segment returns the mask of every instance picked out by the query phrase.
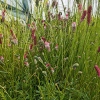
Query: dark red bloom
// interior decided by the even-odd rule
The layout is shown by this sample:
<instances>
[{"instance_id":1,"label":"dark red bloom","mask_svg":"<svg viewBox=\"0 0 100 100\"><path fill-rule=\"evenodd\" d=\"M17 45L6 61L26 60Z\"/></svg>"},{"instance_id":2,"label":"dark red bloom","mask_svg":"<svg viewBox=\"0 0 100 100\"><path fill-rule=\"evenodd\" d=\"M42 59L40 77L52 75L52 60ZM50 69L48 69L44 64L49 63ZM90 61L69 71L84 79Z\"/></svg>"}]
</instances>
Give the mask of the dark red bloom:
<instances>
[{"instance_id":1,"label":"dark red bloom","mask_svg":"<svg viewBox=\"0 0 100 100\"><path fill-rule=\"evenodd\" d=\"M100 67L99 69L98 65L95 65L94 67L97 73L98 77L100 77Z\"/></svg>"},{"instance_id":2,"label":"dark red bloom","mask_svg":"<svg viewBox=\"0 0 100 100\"><path fill-rule=\"evenodd\" d=\"M32 40L34 43L35 46L37 43L37 39L35 33L36 30L34 29L33 28L31 36Z\"/></svg>"},{"instance_id":3,"label":"dark red bloom","mask_svg":"<svg viewBox=\"0 0 100 100\"><path fill-rule=\"evenodd\" d=\"M2 40L0 38L0 44L2 44Z\"/></svg>"},{"instance_id":4,"label":"dark red bloom","mask_svg":"<svg viewBox=\"0 0 100 100\"><path fill-rule=\"evenodd\" d=\"M2 42L3 34L0 34L0 44L2 44Z\"/></svg>"},{"instance_id":5,"label":"dark red bloom","mask_svg":"<svg viewBox=\"0 0 100 100\"><path fill-rule=\"evenodd\" d=\"M92 8L91 4L88 8L87 13L91 13L92 9Z\"/></svg>"},{"instance_id":6,"label":"dark red bloom","mask_svg":"<svg viewBox=\"0 0 100 100\"><path fill-rule=\"evenodd\" d=\"M12 29L10 30L11 34L13 33Z\"/></svg>"},{"instance_id":7,"label":"dark red bloom","mask_svg":"<svg viewBox=\"0 0 100 100\"><path fill-rule=\"evenodd\" d=\"M44 22L44 29L46 29L46 24Z\"/></svg>"},{"instance_id":8,"label":"dark red bloom","mask_svg":"<svg viewBox=\"0 0 100 100\"><path fill-rule=\"evenodd\" d=\"M87 16L87 20L88 26L90 24L91 20L91 15L89 13Z\"/></svg>"},{"instance_id":9,"label":"dark red bloom","mask_svg":"<svg viewBox=\"0 0 100 100\"><path fill-rule=\"evenodd\" d=\"M58 16L58 20L62 20L62 12L59 12Z\"/></svg>"},{"instance_id":10,"label":"dark red bloom","mask_svg":"<svg viewBox=\"0 0 100 100\"><path fill-rule=\"evenodd\" d=\"M84 10L80 20L82 22L86 16L87 11L85 10Z\"/></svg>"},{"instance_id":11,"label":"dark red bloom","mask_svg":"<svg viewBox=\"0 0 100 100\"><path fill-rule=\"evenodd\" d=\"M45 44L45 48L49 51L50 51L50 43L46 41L45 40L44 46Z\"/></svg>"},{"instance_id":12,"label":"dark red bloom","mask_svg":"<svg viewBox=\"0 0 100 100\"><path fill-rule=\"evenodd\" d=\"M42 24L46 23L45 22L45 20L42 20Z\"/></svg>"},{"instance_id":13,"label":"dark red bloom","mask_svg":"<svg viewBox=\"0 0 100 100\"><path fill-rule=\"evenodd\" d=\"M48 63L47 62L46 67L50 67L50 63Z\"/></svg>"},{"instance_id":14,"label":"dark red bloom","mask_svg":"<svg viewBox=\"0 0 100 100\"><path fill-rule=\"evenodd\" d=\"M29 46L29 50L32 50L33 46L33 44L30 44Z\"/></svg>"},{"instance_id":15,"label":"dark red bloom","mask_svg":"<svg viewBox=\"0 0 100 100\"><path fill-rule=\"evenodd\" d=\"M16 39L16 35L14 34L13 30L10 30L12 38L15 39Z\"/></svg>"},{"instance_id":16,"label":"dark red bloom","mask_svg":"<svg viewBox=\"0 0 100 100\"><path fill-rule=\"evenodd\" d=\"M91 15L92 7L91 4L88 8L87 13L87 20L88 26L90 24L91 20Z\"/></svg>"},{"instance_id":17,"label":"dark red bloom","mask_svg":"<svg viewBox=\"0 0 100 100\"><path fill-rule=\"evenodd\" d=\"M99 45L97 52L100 52L100 47Z\"/></svg>"},{"instance_id":18,"label":"dark red bloom","mask_svg":"<svg viewBox=\"0 0 100 100\"><path fill-rule=\"evenodd\" d=\"M34 43L35 46L37 43L37 39L35 35L33 37L32 35L32 40Z\"/></svg>"},{"instance_id":19,"label":"dark red bloom","mask_svg":"<svg viewBox=\"0 0 100 100\"><path fill-rule=\"evenodd\" d=\"M5 18L5 14L6 10L3 10L2 13L2 17L1 21L4 22Z\"/></svg>"},{"instance_id":20,"label":"dark red bloom","mask_svg":"<svg viewBox=\"0 0 100 100\"><path fill-rule=\"evenodd\" d=\"M47 38L43 37L40 39L43 40L44 43L46 40L46 39Z\"/></svg>"},{"instance_id":21,"label":"dark red bloom","mask_svg":"<svg viewBox=\"0 0 100 100\"><path fill-rule=\"evenodd\" d=\"M28 57L28 52L25 52L24 57L24 59L27 59Z\"/></svg>"},{"instance_id":22,"label":"dark red bloom","mask_svg":"<svg viewBox=\"0 0 100 100\"><path fill-rule=\"evenodd\" d=\"M18 44L18 39L17 39L15 34L14 34L13 30L10 30L11 34L11 35L10 39L12 43L17 44Z\"/></svg>"}]
</instances>

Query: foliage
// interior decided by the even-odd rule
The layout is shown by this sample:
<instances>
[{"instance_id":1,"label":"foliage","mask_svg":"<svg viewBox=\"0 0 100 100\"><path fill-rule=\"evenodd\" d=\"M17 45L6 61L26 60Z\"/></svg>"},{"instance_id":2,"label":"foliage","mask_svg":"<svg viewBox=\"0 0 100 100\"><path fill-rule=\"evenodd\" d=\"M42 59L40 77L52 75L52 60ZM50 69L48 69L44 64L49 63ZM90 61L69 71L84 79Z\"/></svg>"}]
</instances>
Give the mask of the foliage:
<instances>
[{"instance_id":1,"label":"foliage","mask_svg":"<svg viewBox=\"0 0 100 100\"><path fill-rule=\"evenodd\" d=\"M33 22L26 26L21 25L21 24L17 19L16 21L12 19L10 22L5 21L1 23L0 28L0 34L3 34L3 37L1 38L2 42L0 45L0 96L1 100L99 100L100 88L100 80L95 71L94 66L96 64L100 66L100 52L97 50L100 45L100 23L100 19L98 15L95 17L92 16L91 22L88 26L86 17L81 23L80 21L81 15L79 11L75 15L71 16L67 19L59 18L59 14L55 15L55 17L50 15L46 9L44 9L46 14L46 20L44 21L41 16L37 11L36 19L31 21ZM72 27L72 22L76 22L76 26Z\"/></svg>"}]
</instances>

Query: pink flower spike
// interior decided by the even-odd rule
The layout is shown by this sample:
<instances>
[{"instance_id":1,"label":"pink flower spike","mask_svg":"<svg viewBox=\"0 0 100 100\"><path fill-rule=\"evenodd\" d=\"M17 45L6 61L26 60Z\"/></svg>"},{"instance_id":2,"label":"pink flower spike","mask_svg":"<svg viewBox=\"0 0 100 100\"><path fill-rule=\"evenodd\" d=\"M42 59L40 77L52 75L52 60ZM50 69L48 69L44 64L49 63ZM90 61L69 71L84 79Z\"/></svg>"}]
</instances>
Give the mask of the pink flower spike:
<instances>
[{"instance_id":1,"label":"pink flower spike","mask_svg":"<svg viewBox=\"0 0 100 100\"><path fill-rule=\"evenodd\" d=\"M34 29L32 29L32 33L31 36L32 40L34 43L35 46L37 43L37 39L35 33L36 30Z\"/></svg>"},{"instance_id":2,"label":"pink flower spike","mask_svg":"<svg viewBox=\"0 0 100 100\"><path fill-rule=\"evenodd\" d=\"M50 67L50 63L47 63L46 66L47 68Z\"/></svg>"},{"instance_id":3,"label":"pink flower spike","mask_svg":"<svg viewBox=\"0 0 100 100\"><path fill-rule=\"evenodd\" d=\"M73 22L72 25L73 28L76 27L76 22Z\"/></svg>"},{"instance_id":4,"label":"pink flower spike","mask_svg":"<svg viewBox=\"0 0 100 100\"><path fill-rule=\"evenodd\" d=\"M72 25L72 29L75 30L76 28L76 22L73 22Z\"/></svg>"},{"instance_id":5,"label":"pink flower spike","mask_svg":"<svg viewBox=\"0 0 100 100\"><path fill-rule=\"evenodd\" d=\"M45 41L44 45L45 43L45 47L49 52L50 50L50 43L46 41Z\"/></svg>"},{"instance_id":6,"label":"pink flower spike","mask_svg":"<svg viewBox=\"0 0 100 100\"><path fill-rule=\"evenodd\" d=\"M2 56L0 56L0 61L4 62L2 61L4 61L4 57Z\"/></svg>"},{"instance_id":7,"label":"pink flower spike","mask_svg":"<svg viewBox=\"0 0 100 100\"><path fill-rule=\"evenodd\" d=\"M95 65L94 67L97 73L98 77L100 77L100 67L99 69L98 65Z\"/></svg>"},{"instance_id":8,"label":"pink flower spike","mask_svg":"<svg viewBox=\"0 0 100 100\"><path fill-rule=\"evenodd\" d=\"M66 14L66 18L68 21L69 16L70 15Z\"/></svg>"},{"instance_id":9,"label":"pink flower spike","mask_svg":"<svg viewBox=\"0 0 100 100\"><path fill-rule=\"evenodd\" d=\"M25 66L29 67L29 63L27 61L23 63L25 64Z\"/></svg>"},{"instance_id":10,"label":"pink flower spike","mask_svg":"<svg viewBox=\"0 0 100 100\"><path fill-rule=\"evenodd\" d=\"M18 40L13 38L12 40L11 38L11 42L14 44L18 44Z\"/></svg>"}]
</instances>

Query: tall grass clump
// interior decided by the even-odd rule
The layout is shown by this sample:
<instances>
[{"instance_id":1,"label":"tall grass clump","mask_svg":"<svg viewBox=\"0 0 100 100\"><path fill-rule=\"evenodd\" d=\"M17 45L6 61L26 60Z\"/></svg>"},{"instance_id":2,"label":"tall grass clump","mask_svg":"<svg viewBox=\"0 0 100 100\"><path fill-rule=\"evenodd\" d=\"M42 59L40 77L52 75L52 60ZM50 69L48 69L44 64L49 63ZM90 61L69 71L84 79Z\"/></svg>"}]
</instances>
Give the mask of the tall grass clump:
<instances>
[{"instance_id":1,"label":"tall grass clump","mask_svg":"<svg viewBox=\"0 0 100 100\"><path fill-rule=\"evenodd\" d=\"M32 22L25 26L21 24L18 20L11 19L10 23L6 21L5 16L6 9L4 10L1 18L0 29L0 99L3 100L100 100L100 84L99 86L100 80L100 36L100 15L92 16L92 7L90 4L87 9L79 9L72 17L70 11L68 10L64 18L59 11L58 13L57 6L57 2L53 2L52 6L49 7L49 5L45 6L48 2L43 2L43 8L36 8L35 13L36 17L31 19ZM54 16L47 8L47 7L56 9L56 13ZM42 17L42 11L44 11L46 19L44 20ZM81 10L82 12L78 11Z\"/></svg>"}]
</instances>

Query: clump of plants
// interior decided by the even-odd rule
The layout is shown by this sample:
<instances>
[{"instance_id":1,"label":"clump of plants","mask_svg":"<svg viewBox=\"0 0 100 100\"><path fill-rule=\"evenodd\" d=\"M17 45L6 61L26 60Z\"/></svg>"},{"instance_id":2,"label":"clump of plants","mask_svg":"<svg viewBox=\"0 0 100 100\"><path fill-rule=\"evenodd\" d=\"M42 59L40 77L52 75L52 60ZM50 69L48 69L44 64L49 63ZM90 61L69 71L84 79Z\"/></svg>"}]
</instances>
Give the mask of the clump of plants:
<instances>
[{"instance_id":1,"label":"clump of plants","mask_svg":"<svg viewBox=\"0 0 100 100\"><path fill-rule=\"evenodd\" d=\"M5 18L5 10L3 11L2 16L0 28L0 96L1 100L82 100L99 100L100 79L100 67L99 69L100 63L99 59L100 57L100 30L99 32L100 24L100 19L98 15L95 17L92 16L92 7L91 5L85 10L79 6L78 12L74 15L72 17L69 9L63 18L62 13L57 11L55 15L46 9L45 10L46 19L44 20L38 13L36 18L31 20L33 21L25 26L24 26L17 20L11 20L11 22L7 22ZM57 2L54 2L52 6L57 10Z\"/></svg>"}]
</instances>

